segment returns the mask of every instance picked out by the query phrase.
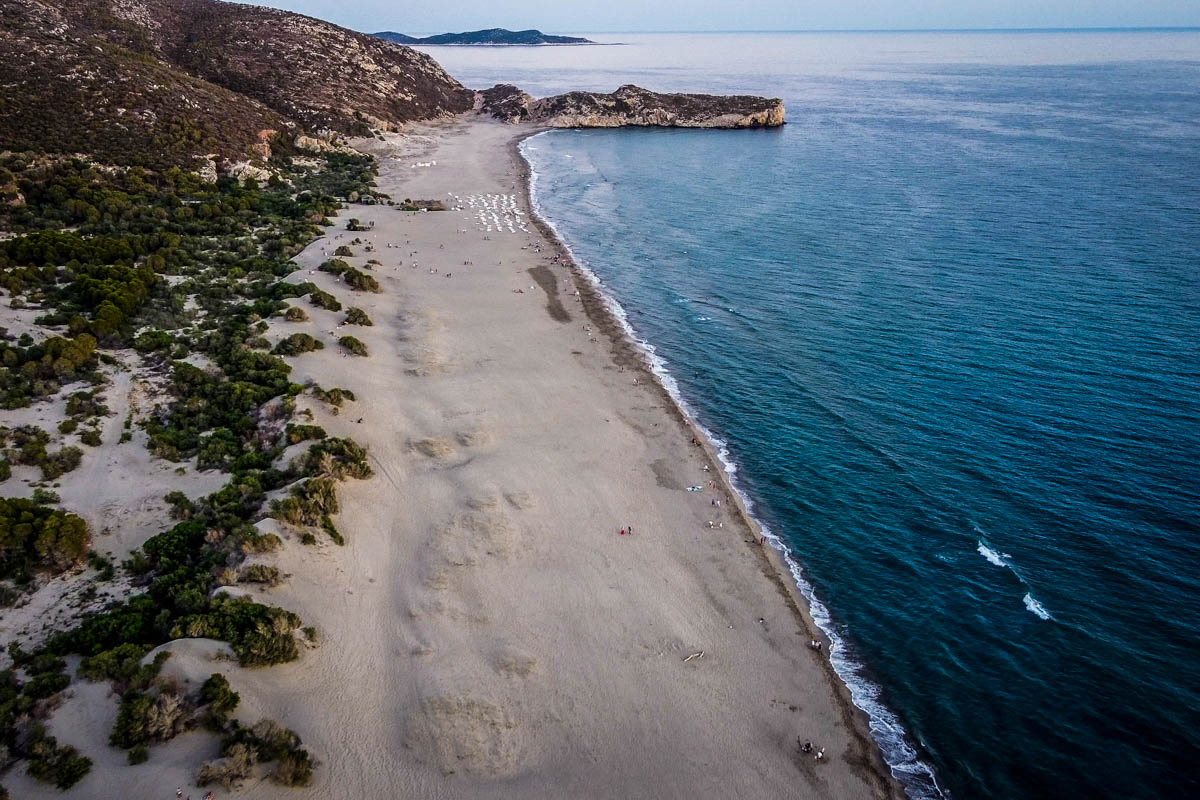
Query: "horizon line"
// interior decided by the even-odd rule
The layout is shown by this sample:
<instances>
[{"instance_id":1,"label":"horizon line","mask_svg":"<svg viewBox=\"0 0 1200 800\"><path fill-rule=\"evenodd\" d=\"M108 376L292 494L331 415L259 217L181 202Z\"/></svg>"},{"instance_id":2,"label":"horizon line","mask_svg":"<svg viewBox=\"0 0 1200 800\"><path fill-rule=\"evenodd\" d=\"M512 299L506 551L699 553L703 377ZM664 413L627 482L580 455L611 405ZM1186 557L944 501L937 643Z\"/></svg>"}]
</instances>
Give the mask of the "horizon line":
<instances>
[{"instance_id":1,"label":"horizon line","mask_svg":"<svg viewBox=\"0 0 1200 800\"><path fill-rule=\"evenodd\" d=\"M1181 32L1200 31L1200 24L1192 25L1101 26L1021 27L910 28L816 28L776 29L653 29L631 30L599 30L565 29L561 31L547 31L535 28L522 30L534 30L551 35L578 34L667 34L738 33L1045 33L1096 32ZM464 31L444 31L438 32L418 31L406 35L439 35L447 33L470 33L493 28L481 28ZM360 31L364 33L399 32L392 29L380 29L376 31Z\"/></svg>"}]
</instances>

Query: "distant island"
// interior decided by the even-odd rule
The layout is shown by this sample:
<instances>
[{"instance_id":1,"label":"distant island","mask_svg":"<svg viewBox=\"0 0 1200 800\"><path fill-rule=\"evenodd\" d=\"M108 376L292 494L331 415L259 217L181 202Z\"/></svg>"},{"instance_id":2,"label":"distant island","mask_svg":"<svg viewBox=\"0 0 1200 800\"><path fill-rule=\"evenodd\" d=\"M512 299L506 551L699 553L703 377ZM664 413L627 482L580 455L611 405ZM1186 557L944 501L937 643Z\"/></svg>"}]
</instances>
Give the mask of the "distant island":
<instances>
[{"instance_id":1,"label":"distant island","mask_svg":"<svg viewBox=\"0 0 1200 800\"><path fill-rule=\"evenodd\" d=\"M457 33L447 33L424 37L415 37L400 33L388 31L377 32L370 35L392 42L408 45L513 45L524 46L557 45L598 44L586 38L545 34L535 29L516 31L498 28Z\"/></svg>"}]
</instances>

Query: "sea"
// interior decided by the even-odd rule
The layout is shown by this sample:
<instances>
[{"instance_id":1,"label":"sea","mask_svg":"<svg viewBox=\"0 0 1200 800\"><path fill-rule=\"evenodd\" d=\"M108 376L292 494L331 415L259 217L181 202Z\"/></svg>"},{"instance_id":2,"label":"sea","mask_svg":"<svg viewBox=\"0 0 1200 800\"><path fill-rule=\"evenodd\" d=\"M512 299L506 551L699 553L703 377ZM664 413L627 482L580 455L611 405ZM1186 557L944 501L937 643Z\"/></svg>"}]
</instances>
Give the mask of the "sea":
<instances>
[{"instance_id":1,"label":"sea","mask_svg":"<svg viewBox=\"0 0 1200 800\"><path fill-rule=\"evenodd\" d=\"M792 563L794 576L832 642L831 655L893 770L912 798L1200 798L1200 31L1194 30L1029 31L589 35L605 47L425 48L457 78L476 89L510 81L537 95L634 83L654 90L760 94L785 99L789 124L779 130L595 130L550 132L525 141L537 207L597 283L676 398L713 437L741 493Z\"/></svg>"}]
</instances>

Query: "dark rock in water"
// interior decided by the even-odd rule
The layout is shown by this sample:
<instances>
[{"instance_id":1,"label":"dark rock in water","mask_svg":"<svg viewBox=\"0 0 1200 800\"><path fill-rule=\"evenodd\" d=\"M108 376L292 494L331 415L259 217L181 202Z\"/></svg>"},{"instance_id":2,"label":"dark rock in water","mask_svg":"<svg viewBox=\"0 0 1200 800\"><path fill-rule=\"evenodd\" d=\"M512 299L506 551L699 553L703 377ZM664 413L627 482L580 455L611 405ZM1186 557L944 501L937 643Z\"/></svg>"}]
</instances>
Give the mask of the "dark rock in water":
<instances>
[{"instance_id":1,"label":"dark rock in water","mask_svg":"<svg viewBox=\"0 0 1200 800\"><path fill-rule=\"evenodd\" d=\"M578 44L597 44L585 38L545 34L535 29L515 31L499 28L459 33L447 33L426 37L415 37L393 32L379 32L372 35L386 40L403 44L448 45L520 45L524 46Z\"/></svg>"},{"instance_id":2,"label":"dark rock in water","mask_svg":"<svg viewBox=\"0 0 1200 800\"><path fill-rule=\"evenodd\" d=\"M501 84L477 94L477 110L508 122L529 122L548 127L600 128L638 126L706 128L752 128L781 126L786 122L786 112L782 100L751 96L720 96L697 94L668 94L652 92L633 85L623 86L613 93L573 92L537 100L514 85Z\"/></svg>"}]
</instances>

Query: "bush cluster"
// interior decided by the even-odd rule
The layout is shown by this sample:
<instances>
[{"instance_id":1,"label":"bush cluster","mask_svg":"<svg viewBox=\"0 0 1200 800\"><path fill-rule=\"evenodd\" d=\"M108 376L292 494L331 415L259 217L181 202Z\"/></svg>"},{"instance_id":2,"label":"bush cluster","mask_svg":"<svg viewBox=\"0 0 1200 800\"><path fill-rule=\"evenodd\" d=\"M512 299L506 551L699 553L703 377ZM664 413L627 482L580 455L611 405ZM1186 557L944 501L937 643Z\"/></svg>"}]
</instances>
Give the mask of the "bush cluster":
<instances>
[{"instance_id":1,"label":"bush cluster","mask_svg":"<svg viewBox=\"0 0 1200 800\"><path fill-rule=\"evenodd\" d=\"M344 323L349 324L363 326L373 326L372 320L364 310L356 307L352 307L347 310L347 314Z\"/></svg>"},{"instance_id":2,"label":"bush cluster","mask_svg":"<svg viewBox=\"0 0 1200 800\"><path fill-rule=\"evenodd\" d=\"M39 467L44 480L54 480L78 467L82 459L82 452L79 448L71 446L64 447L54 453L46 449L51 437L43 430L35 426L26 425L10 430L0 428L0 444L7 445L3 455L5 463L17 463L23 465Z\"/></svg>"},{"instance_id":3,"label":"bush cluster","mask_svg":"<svg viewBox=\"0 0 1200 800\"><path fill-rule=\"evenodd\" d=\"M81 517L23 498L0 498L0 578L27 582L37 570L58 573L79 562L87 551L90 535L87 524Z\"/></svg>"},{"instance_id":4,"label":"bush cluster","mask_svg":"<svg viewBox=\"0 0 1200 800\"><path fill-rule=\"evenodd\" d=\"M368 350L366 345L360 340L355 337L347 335L339 338L338 342L341 347L353 354L359 356L368 356Z\"/></svg>"},{"instance_id":5,"label":"bush cluster","mask_svg":"<svg viewBox=\"0 0 1200 800\"><path fill-rule=\"evenodd\" d=\"M303 747L300 738L292 731L271 720L265 719L248 728L232 723L230 732L223 738L221 746L221 759L204 763L196 773L196 783L201 786L219 783L228 790L252 773L255 764L275 762L275 766L269 775L271 781L284 786L308 786L312 781L313 763L311 757Z\"/></svg>"},{"instance_id":6,"label":"bush cluster","mask_svg":"<svg viewBox=\"0 0 1200 800\"><path fill-rule=\"evenodd\" d=\"M276 355L289 356L295 356L307 352L324 349L324 344L319 340L306 333L296 333L288 336L282 340L273 348L272 353Z\"/></svg>"}]
</instances>

